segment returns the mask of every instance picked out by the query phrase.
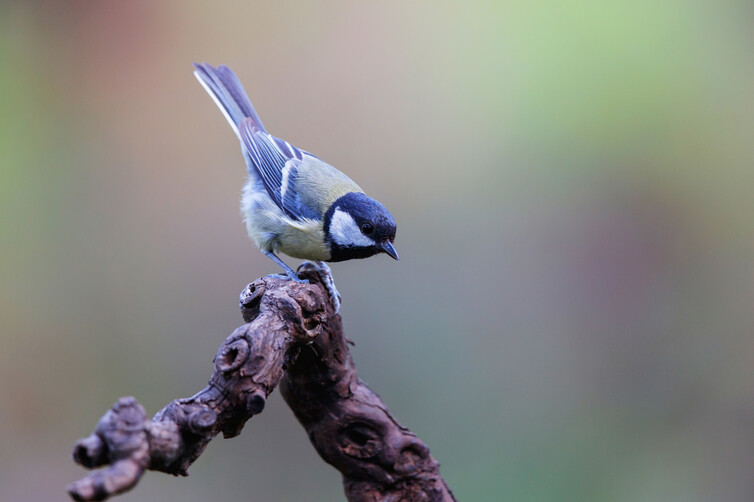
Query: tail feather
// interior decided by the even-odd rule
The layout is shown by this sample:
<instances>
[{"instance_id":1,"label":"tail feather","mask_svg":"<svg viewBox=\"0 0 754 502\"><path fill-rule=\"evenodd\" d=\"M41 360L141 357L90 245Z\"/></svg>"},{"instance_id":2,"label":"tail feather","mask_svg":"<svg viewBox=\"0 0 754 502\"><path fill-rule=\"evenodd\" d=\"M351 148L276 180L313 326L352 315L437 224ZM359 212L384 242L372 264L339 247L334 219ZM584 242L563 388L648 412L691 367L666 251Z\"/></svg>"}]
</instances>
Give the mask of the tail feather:
<instances>
[{"instance_id":1,"label":"tail feather","mask_svg":"<svg viewBox=\"0 0 754 502\"><path fill-rule=\"evenodd\" d=\"M249 118L254 124L256 129L262 132L267 132L262 123L238 78L227 66L222 65L216 68L207 63L199 64L194 62L194 74L205 89L210 95L223 113L236 134L240 140L239 124L245 119Z\"/></svg>"}]
</instances>

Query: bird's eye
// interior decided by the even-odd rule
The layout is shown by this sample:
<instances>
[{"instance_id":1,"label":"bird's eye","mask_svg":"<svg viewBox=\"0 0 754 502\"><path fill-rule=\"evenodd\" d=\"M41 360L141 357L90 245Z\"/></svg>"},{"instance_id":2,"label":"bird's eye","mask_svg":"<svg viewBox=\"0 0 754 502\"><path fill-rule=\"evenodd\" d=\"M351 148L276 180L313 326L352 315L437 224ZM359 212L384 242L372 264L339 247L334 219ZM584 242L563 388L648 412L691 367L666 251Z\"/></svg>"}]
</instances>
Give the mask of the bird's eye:
<instances>
[{"instance_id":1,"label":"bird's eye","mask_svg":"<svg viewBox=\"0 0 754 502\"><path fill-rule=\"evenodd\" d=\"M363 234L368 235L372 233L374 229L373 225L369 223L365 223L361 225L361 230Z\"/></svg>"}]
</instances>

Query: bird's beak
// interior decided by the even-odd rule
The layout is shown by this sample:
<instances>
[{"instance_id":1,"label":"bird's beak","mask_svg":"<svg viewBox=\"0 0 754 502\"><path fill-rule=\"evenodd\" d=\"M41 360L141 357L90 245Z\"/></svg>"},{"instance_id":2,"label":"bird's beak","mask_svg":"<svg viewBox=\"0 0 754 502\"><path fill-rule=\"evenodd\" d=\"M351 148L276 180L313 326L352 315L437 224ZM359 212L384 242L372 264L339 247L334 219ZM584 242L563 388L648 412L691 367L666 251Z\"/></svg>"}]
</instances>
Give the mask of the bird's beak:
<instances>
[{"instance_id":1,"label":"bird's beak","mask_svg":"<svg viewBox=\"0 0 754 502\"><path fill-rule=\"evenodd\" d=\"M383 252L387 254L395 260L399 260L397 252L393 245L390 241L386 240L386 241L376 244L376 247Z\"/></svg>"}]
</instances>

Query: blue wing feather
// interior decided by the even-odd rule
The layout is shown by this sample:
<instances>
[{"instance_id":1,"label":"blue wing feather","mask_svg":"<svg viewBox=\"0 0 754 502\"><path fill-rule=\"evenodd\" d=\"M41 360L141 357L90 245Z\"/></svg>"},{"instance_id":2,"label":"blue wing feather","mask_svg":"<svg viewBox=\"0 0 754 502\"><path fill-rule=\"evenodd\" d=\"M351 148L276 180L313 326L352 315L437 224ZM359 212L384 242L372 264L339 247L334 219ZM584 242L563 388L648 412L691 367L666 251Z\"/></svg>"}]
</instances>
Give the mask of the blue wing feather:
<instances>
[{"instance_id":1,"label":"blue wing feather","mask_svg":"<svg viewBox=\"0 0 754 502\"><path fill-rule=\"evenodd\" d=\"M303 204L296 190L297 172L296 165L301 162L305 154L297 148L282 140L255 128L255 124L251 119L246 119L241 122L239 131L244 149L247 156L247 160L259 175L265 188L272 199L287 215L294 219L319 219L322 217L315 210Z\"/></svg>"},{"instance_id":2,"label":"blue wing feather","mask_svg":"<svg viewBox=\"0 0 754 502\"><path fill-rule=\"evenodd\" d=\"M227 66L221 65L216 68L206 63L200 64L194 63L195 74L199 80L221 109L240 139L249 174L259 179L270 197L278 207L293 219L321 219L321 214L316 210L308 206L297 191L298 171L296 167L305 161L305 157L316 158L285 141L268 134L238 78Z\"/></svg>"},{"instance_id":3,"label":"blue wing feather","mask_svg":"<svg viewBox=\"0 0 754 502\"><path fill-rule=\"evenodd\" d=\"M300 162L296 160L289 160L286 165L284 172L284 183L282 187L282 201L283 207L287 212L296 214L299 219L321 220L322 216L319 212L307 205L302 199L298 191L299 177L298 167Z\"/></svg>"}]
</instances>

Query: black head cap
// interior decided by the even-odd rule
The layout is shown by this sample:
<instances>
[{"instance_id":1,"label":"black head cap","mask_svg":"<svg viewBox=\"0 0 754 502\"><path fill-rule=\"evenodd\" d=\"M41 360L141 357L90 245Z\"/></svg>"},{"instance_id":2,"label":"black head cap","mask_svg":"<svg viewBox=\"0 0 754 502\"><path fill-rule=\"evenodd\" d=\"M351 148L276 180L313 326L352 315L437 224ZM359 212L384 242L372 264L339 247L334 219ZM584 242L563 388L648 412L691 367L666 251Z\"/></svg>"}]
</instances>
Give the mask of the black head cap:
<instances>
[{"instance_id":1,"label":"black head cap","mask_svg":"<svg viewBox=\"0 0 754 502\"><path fill-rule=\"evenodd\" d=\"M324 219L324 226L325 238L331 250L331 261L342 261L351 259L364 258L383 252L398 260L397 254L392 244L396 234L396 224L394 219L387 209L377 201L361 193L352 192L341 197L334 202L325 214Z\"/></svg>"}]
</instances>

